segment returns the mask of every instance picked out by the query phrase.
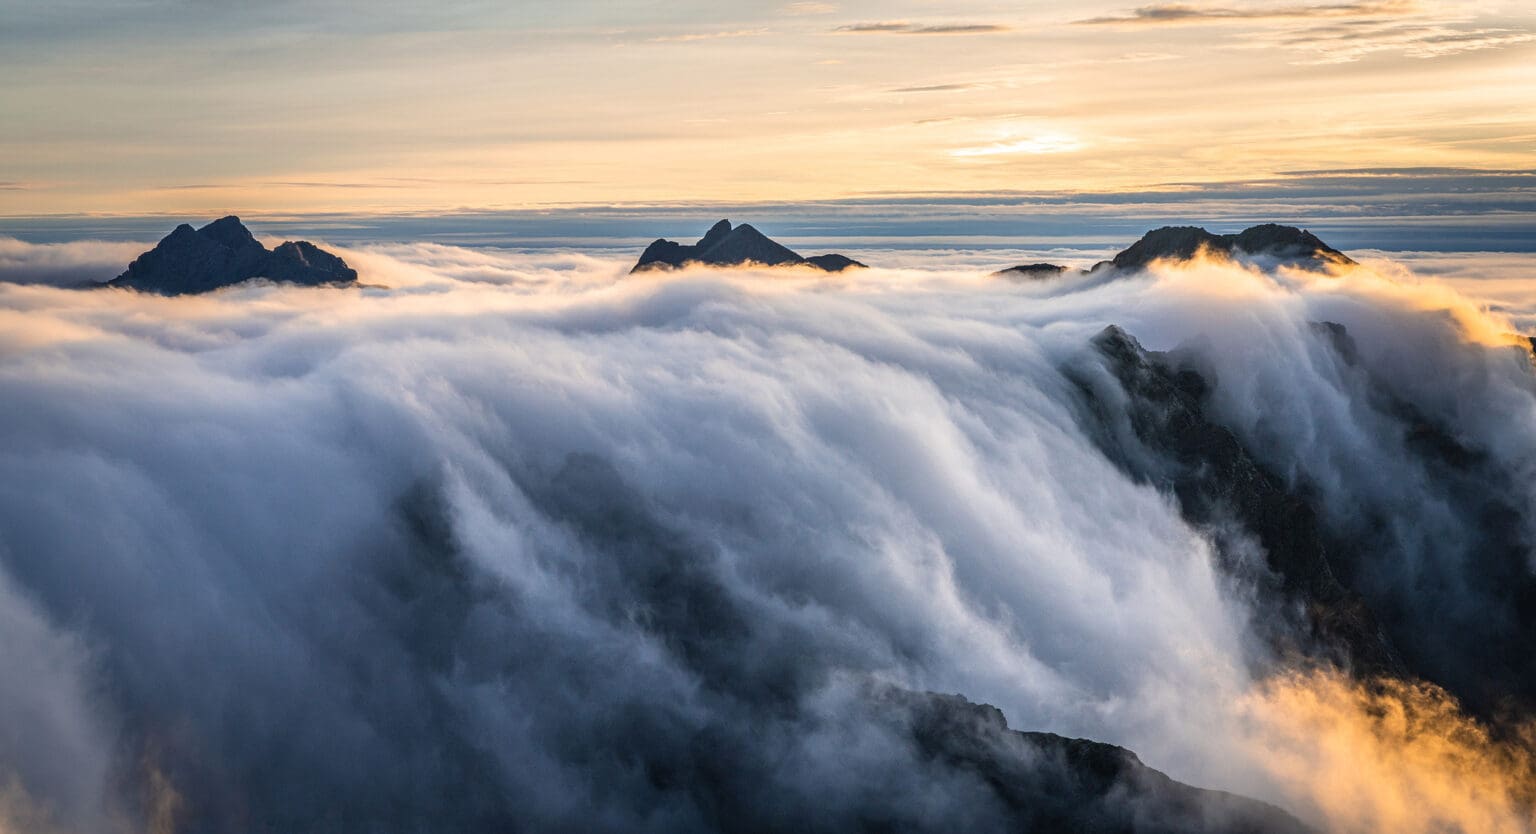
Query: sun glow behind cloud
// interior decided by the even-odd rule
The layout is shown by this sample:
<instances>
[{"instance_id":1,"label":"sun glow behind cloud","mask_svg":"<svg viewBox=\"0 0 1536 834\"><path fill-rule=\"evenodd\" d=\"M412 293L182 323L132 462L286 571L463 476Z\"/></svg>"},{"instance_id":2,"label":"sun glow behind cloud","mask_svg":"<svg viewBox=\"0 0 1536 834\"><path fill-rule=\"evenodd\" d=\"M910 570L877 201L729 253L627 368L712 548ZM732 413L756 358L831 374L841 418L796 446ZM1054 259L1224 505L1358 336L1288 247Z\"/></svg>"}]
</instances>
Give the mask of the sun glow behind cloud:
<instances>
[{"instance_id":1,"label":"sun glow behind cloud","mask_svg":"<svg viewBox=\"0 0 1536 834\"><path fill-rule=\"evenodd\" d=\"M1075 137L1064 134L1042 134L1019 139L1006 139L986 145L960 148L950 151L950 155L961 158L1024 154L1034 155L1064 153L1078 150L1084 147L1083 143Z\"/></svg>"}]
</instances>

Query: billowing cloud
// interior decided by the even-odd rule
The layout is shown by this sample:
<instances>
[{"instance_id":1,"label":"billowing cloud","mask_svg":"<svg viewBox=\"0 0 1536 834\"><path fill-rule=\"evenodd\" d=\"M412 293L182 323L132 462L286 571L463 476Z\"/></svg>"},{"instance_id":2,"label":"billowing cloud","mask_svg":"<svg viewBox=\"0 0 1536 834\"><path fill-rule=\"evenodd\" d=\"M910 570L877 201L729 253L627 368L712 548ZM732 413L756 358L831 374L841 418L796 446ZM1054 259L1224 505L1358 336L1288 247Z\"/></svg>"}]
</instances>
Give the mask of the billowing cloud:
<instances>
[{"instance_id":1,"label":"billowing cloud","mask_svg":"<svg viewBox=\"0 0 1536 834\"><path fill-rule=\"evenodd\" d=\"M982 779L919 754L871 690L952 691L999 706L1014 726L1122 743L1177 778L1275 800L1319 823L1349 820L1254 739L1271 730L1305 755L1323 756L1274 682L1287 668L1255 631L1257 590L1225 570L1219 537L1182 517L1176 499L1106 458L1073 369L1094 366L1090 338L1111 321L1196 363L1213 383L1212 412L1288 474L1364 517L1429 497L1389 526L1394 552L1430 562L1424 541L1476 546L1475 527L1404 447L1392 401L1463 428L1460 442L1491 450L1487 473L1522 474L1536 450L1529 363L1515 350L1488 344L1507 323L1446 291L1373 273L1321 277L1207 262L1109 281L1022 286L921 257L847 277L747 270L627 277L627 258L394 243L342 250L372 289L342 290L249 285L188 299L0 283L0 467L0 609L10 667L52 670L0 682L0 701L64 704L35 730L71 769L22 760L0 741L0 766L57 825L93 831L93 818L170 819L198 828L299 827L320 818L342 825L708 830L747 813L767 828L850 827L873 820L911 829L987 828L996 809ZM1358 367L1345 364L1311 324L1340 321L1357 342ZM1435 616L1458 614L1483 591L1447 583ZM1391 599L1391 562L1362 561ZM85 262L66 246L29 255ZM1341 714L1374 707L1335 697ZM1447 558L1434 576L1461 577Z\"/></svg>"},{"instance_id":2,"label":"billowing cloud","mask_svg":"<svg viewBox=\"0 0 1536 834\"><path fill-rule=\"evenodd\" d=\"M134 242L78 242L67 244L36 244L0 235L0 281L19 283L41 283L62 286L78 286L101 283L117 276L135 256L147 248L146 244Z\"/></svg>"}]
</instances>

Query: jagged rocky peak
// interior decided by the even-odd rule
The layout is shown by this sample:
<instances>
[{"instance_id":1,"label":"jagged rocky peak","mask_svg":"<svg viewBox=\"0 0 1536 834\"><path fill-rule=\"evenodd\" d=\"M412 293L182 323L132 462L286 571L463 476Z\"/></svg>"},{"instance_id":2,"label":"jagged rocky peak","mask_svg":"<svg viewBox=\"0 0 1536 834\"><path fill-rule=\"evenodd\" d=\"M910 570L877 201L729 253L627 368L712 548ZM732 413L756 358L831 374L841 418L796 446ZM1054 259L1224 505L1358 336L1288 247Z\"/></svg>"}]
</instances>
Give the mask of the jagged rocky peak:
<instances>
[{"instance_id":1,"label":"jagged rocky peak","mask_svg":"<svg viewBox=\"0 0 1536 834\"><path fill-rule=\"evenodd\" d=\"M312 286L355 283L358 275L343 259L306 241L286 242L269 252L237 217L227 215L197 230L186 224L180 225L151 250L142 254L119 276L107 285L166 295L176 295L206 292L255 278Z\"/></svg>"},{"instance_id":2,"label":"jagged rocky peak","mask_svg":"<svg viewBox=\"0 0 1536 834\"><path fill-rule=\"evenodd\" d=\"M1214 234L1201 227L1187 226L1162 227L1149 232L1134 244L1114 257L1108 264L1123 270L1141 269L1158 260L1190 260L1202 252L1219 257L1269 257L1293 264L1318 268L1330 265L1353 265L1354 261L1325 243L1307 230L1278 224L1262 224L1235 234Z\"/></svg>"},{"instance_id":3,"label":"jagged rocky peak","mask_svg":"<svg viewBox=\"0 0 1536 834\"><path fill-rule=\"evenodd\" d=\"M767 266L806 266L830 272L837 272L866 265L844 255L832 253L807 258L780 244L747 223L733 227L729 220L719 220L696 244L688 245L665 239L657 239L645 249L632 272L679 268L689 264L716 266L762 265Z\"/></svg>"},{"instance_id":4,"label":"jagged rocky peak","mask_svg":"<svg viewBox=\"0 0 1536 834\"><path fill-rule=\"evenodd\" d=\"M260 245L252 234L237 216L230 215L216 220L203 227L198 233L220 244L233 249L241 249Z\"/></svg>"}]
</instances>

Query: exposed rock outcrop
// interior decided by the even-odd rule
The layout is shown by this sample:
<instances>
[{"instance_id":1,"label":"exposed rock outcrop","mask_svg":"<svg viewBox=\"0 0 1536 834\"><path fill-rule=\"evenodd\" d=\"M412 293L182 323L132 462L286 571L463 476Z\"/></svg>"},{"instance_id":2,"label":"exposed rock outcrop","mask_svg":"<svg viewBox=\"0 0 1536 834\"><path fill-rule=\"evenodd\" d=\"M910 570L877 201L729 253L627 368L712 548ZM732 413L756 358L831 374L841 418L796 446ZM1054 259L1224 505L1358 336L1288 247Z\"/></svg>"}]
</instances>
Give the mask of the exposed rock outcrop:
<instances>
[{"instance_id":1,"label":"exposed rock outcrop","mask_svg":"<svg viewBox=\"0 0 1536 834\"><path fill-rule=\"evenodd\" d=\"M1140 832L1258 834L1302 834L1313 830L1280 809L1256 800L1218 791L1198 789L1176 781L1144 764L1135 753L1114 745L1045 733L1010 730L1003 713L994 706L973 703L961 696L890 689L881 695L908 724L908 732L923 755L980 776L1011 815L1010 830L1048 832Z\"/></svg>"}]
</instances>

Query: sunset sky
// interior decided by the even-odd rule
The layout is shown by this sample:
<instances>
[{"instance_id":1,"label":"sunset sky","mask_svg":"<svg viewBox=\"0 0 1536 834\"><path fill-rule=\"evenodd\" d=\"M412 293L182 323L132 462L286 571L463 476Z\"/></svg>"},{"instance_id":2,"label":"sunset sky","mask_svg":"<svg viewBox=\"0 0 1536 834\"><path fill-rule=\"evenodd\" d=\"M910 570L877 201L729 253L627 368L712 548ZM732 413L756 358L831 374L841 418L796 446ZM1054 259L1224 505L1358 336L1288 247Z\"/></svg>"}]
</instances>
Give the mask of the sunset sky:
<instances>
[{"instance_id":1,"label":"sunset sky","mask_svg":"<svg viewBox=\"0 0 1536 834\"><path fill-rule=\"evenodd\" d=\"M1289 188L1304 207L1307 184L1345 177L1378 179L1393 192L1501 201L1498 211L1524 211L1536 178L1536 12L1521 2L1226 0L1191 4L919 2L522 2L381 0L361 15L340 0L53 0L0 0L0 217L103 214L374 213L524 210L544 207L868 199L942 193L1164 193L1239 186L1251 197Z\"/></svg>"}]
</instances>

